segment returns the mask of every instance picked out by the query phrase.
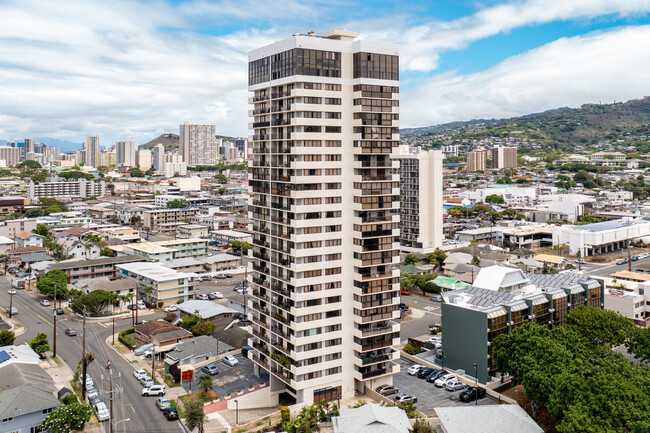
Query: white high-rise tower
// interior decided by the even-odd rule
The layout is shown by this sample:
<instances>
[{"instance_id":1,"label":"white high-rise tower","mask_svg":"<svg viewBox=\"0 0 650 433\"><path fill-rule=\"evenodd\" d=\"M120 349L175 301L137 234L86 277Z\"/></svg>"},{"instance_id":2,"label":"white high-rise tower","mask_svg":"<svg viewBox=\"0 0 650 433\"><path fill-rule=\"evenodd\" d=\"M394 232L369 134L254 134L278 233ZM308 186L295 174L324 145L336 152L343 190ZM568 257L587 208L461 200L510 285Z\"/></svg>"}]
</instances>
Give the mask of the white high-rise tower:
<instances>
[{"instance_id":1,"label":"white high-rise tower","mask_svg":"<svg viewBox=\"0 0 650 433\"><path fill-rule=\"evenodd\" d=\"M255 335L252 357L257 367L270 371L272 396L287 391L301 403L352 396L356 390L392 383L392 375L399 371L395 346L399 341L399 187L391 156L399 142L399 104L398 49L397 45L356 40L356 33L336 29L321 35L296 35L249 53L249 87L253 130L249 182L253 195L249 210L254 235L252 297L248 305Z\"/></svg>"}]
</instances>

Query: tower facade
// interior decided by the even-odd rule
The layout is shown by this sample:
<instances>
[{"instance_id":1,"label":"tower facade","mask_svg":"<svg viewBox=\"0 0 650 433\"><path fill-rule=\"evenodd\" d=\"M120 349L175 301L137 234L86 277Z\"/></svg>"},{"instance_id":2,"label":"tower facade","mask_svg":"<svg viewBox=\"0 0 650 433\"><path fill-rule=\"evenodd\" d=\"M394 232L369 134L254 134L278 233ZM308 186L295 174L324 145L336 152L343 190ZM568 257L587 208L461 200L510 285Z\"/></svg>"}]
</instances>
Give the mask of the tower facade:
<instances>
[{"instance_id":1,"label":"tower facade","mask_svg":"<svg viewBox=\"0 0 650 433\"><path fill-rule=\"evenodd\" d=\"M120 141L116 143L116 161L118 165L125 165L131 167L136 167L136 151L138 147L137 143L133 141Z\"/></svg>"},{"instance_id":2,"label":"tower facade","mask_svg":"<svg viewBox=\"0 0 650 433\"><path fill-rule=\"evenodd\" d=\"M357 33L336 29L321 35L296 35L249 53L249 84L252 124L249 183L253 197L248 208L254 234L252 295L247 306L254 330L254 352L251 356L257 367L270 371L272 393L288 392L301 403L354 395L355 391L392 382L392 375L400 370L395 361L400 354L392 347L399 343L399 180L390 157L399 144L399 92L398 49L397 45L355 40Z\"/></svg>"},{"instance_id":3,"label":"tower facade","mask_svg":"<svg viewBox=\"0 0 650 433\"><path fill-rule=\"evenodd\" d=\"M87 136L84 142L84 159L83 163L93 167L97 167L97 159L99 151L99 136Z\"/></svg>"},{"instance_id":4,"label":"tower facade","mask_svg":"<svg viewBox=\"0 0 650 433\"><path fill-rule=\"evenodd\" d=\"M197 125L186 122L179 127L179 145L184 162L189 166L206 165L216 165L216 129L214 125Z\"/></svg>"}]
</instances>

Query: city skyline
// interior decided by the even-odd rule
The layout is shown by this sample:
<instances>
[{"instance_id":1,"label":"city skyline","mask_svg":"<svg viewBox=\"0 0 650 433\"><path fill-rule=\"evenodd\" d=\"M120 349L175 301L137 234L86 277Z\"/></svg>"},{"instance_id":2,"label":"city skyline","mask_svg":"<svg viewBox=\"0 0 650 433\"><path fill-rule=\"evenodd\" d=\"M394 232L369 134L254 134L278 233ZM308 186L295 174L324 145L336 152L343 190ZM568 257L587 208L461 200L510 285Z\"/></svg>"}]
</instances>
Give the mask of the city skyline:
<instances>
[{"instance_id":1,"label":"city skyline","mask_svg":"<svg viewBox=\"0 0 650 433\"><path fill-rule=\"evenodd\" d=\"M473 118L506 117L591 102L611 102L643 97L649 69L644 55L650 40L650 0L633 0L618 4L603 0L488 2L393 2L333 4L329 2L289 2L255 23L246 12L262 6L255 0L244 3L199 1L146 3L117 1L107 5L67 1L53 5L34 0L22 2L8 1L0 5L5 20L0 35L4 48L0 53L0 71L6 79L0 84L0 138L9 140L44 136L81 143L87 135L99 135L104 143L131 140L143 143L164 132L174 132L180 123L215 124L218 135L247 136L246 51L292 34L341 28L357 31L362 39L397 42L402 50L401 74L403 127L423 126ZM294 12L287 19L279 11L288 6ZM24 32L25 27L40 30Z\"/></svg>"}]
</instances>

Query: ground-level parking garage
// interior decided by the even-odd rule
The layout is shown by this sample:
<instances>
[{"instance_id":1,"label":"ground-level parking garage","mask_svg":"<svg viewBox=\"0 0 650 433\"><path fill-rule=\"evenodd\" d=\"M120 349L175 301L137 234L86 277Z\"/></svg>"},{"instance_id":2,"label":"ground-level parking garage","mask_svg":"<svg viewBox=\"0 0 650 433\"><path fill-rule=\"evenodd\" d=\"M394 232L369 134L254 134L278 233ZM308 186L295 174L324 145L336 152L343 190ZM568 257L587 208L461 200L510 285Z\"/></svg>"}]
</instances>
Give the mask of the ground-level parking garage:
<instances>
[{"instance_id":1,"label":"ground-level parking garage","mask_svg":"<svg viewBox=\"0 0 650 433\"><path fill-rule=\"evenodd\" d=\"M400 372L393 376L393 382L399 391L399 395L404 394L411 394L417 397L416 407L421 412L427 415L435 415L434 407L438 407L461 406L470 404L459 401L459 395L464 390L460 390L451 392L444 389L436 387L435 385L417 377L408 375L407 370L413 363L405 359L400 359L396 361L401 367ZM499 402L493 397L487 396L480 400L478 404L483 405L495 404ZM397 395L392 395L388 397L393 398ZM475 402L470 403L475 405Z\"/></svg>"}]
</instances>

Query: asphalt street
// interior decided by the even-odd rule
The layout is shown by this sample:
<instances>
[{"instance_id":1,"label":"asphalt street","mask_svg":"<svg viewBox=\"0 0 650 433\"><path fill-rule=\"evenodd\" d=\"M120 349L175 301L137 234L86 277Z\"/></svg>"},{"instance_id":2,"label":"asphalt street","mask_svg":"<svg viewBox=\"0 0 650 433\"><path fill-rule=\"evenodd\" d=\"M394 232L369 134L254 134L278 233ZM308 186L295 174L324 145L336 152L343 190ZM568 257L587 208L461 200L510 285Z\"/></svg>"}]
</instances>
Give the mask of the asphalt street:
<instances>
[{"instance_id":1,"label":"asphalt street","mask_svg":"<svg viewBox=\"0 0 650 433\"><path fill-rule=\"evenodd\" d=\"M112 333L112 322L97 323L87 319L86 324L86 351L94 354L97 360L89 365L88 370L103 400L108 404L109 399L108 390L110 389L108 380L102 381L102 376L108 377L105 367L107 361L111 360L114 381L119 391L114 402L116 432L125 431L174 433L183 431L177 421L171 422L167 421L155 405L155 397L141 397L142 387L131 374L135 368L104 342ZM19 310L15 318L26 328L26 332L17 338L16 343L29 342L39 332L44 332L48 335L51 348L53 348L53 308L40 306L40 298L24 290L18 290L13 300L13 306ZM57 354L74 372L82 356L82 337L83 327L81 319L68 314L57 317ZM0 304L3 308L9 305L8 280L0 276ZM117 320L115 327L116 332L132 326L131 317ZM70 327L75 328L79 334L74 337L66 336L65 329ZM102 425L107 432L108 427L105 421ZM129 421L120 422L128 417Z\"/></svg>"}]
</instances>

